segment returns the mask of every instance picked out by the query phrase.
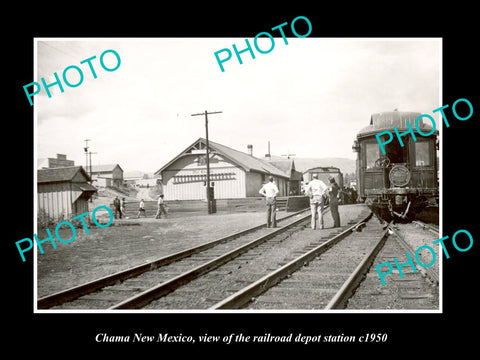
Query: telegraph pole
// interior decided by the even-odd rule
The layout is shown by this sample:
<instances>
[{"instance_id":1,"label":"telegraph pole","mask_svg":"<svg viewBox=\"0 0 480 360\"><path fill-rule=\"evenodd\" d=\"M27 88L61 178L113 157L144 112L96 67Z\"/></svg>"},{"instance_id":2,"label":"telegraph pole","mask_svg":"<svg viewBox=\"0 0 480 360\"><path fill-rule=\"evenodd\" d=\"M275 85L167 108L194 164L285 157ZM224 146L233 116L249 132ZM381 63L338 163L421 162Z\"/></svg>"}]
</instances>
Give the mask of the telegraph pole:
<instances>
[{"instance_id":1,"label":"telegraph pole","mask_svg":"<svg viewBox=\"0 0 480 360\"><path fill-rule=\"evenodd\" d=\"M203 113L191 114L191 116L196 116L205 115L206 140L206 158L207 174L206 178L207 192L207 200L208 214L212 214L212 209L211 205L212 205L210 180L210 176L209 155L209 147L208 126L208 115L211 114L215 114L222 113L221 111L213 112L207 112L207 110Z\"/></svg>"},{"instance_id":2,"label":"telegraph pole","mask_svg":"<svg viewBox=\"0 0 480 360\"><path fill-rule=\"evenodd\" d=\"M280 156L286 156L288 160L289 158L290 160L290 156L296 156L296 154L289 153L291 152L289 151L288 150L288 154L283 154Z\"/></svg>"},{"instance_id":3,"label":"telegraph pole","mask_svg":"<svg viewBox=\"0 0 480 360\"><path fill-rule=\"evenodd\" d=\"M90 139L85 139L84 142L85 140L85 145L84 150L86 158L86 163L85 170L88 174L88 149L89 149L88 145L88 141L90 141Z\"/></svg>"},{"instance_id":4,"label":"telegraph pole","mask_svg":"<svg viewBox=\"0 0 480 360\"><path fill-rule=\"evenodd\" d=\"M92 166L91 155L93 154L97 154L97 152L89 152L89 158L90 164L89 173L90 179L90 183L91 185L93 181L92 178Z\"/></svg>"}]
</instances>

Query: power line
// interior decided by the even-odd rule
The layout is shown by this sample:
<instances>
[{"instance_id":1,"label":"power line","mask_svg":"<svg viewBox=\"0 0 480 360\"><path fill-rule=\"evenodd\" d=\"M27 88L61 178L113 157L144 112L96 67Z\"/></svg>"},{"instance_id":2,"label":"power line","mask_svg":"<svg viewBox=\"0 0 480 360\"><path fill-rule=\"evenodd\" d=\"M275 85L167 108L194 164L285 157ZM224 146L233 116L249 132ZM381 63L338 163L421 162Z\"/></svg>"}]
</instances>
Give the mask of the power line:
<instances>
[{"instance_id":1,"label":"power line","mask_svg":"<svg viewBox=\"0 0 480 360\"><path fill-rule=\"evenodd\" d=\"M208 126L208 115L211 114L216 114L223 113L220 111L212 112L208 112L206 109L204 113L191 114L191 116L196 116L205 115L206 140L206 156L207 176L206 180L207 190L207 198L208 214L212 214L212 201L210 181L210 175L209 154L209 147Z\"/></svg>"}]
</instances>

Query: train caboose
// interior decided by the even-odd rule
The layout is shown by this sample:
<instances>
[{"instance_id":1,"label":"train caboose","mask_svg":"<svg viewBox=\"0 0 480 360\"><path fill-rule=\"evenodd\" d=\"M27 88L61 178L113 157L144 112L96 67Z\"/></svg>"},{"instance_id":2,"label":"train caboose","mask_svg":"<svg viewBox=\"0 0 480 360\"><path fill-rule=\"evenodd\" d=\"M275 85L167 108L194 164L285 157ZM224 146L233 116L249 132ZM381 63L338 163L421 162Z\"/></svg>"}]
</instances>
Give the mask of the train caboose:
<instances>
[{"instance_id":1,"label":"train caboose","mask_svg":"<svg viewBox=\"0 0 480 360\"><path fill-rule=\"evenodd\" d=\"M396 111L379 113L371 115L370 125L360 130L352 148L357 152L357 176L359 199L365 202L380 219L388 221L395 219L412 220L418 212L422 211L426 206L438 204L439 187L438 182L438 162L437 158L438 142L438 131L433 132L430 136L425 137L421 135L432 132L431 125L423 123L423 118L417 125L422 134L418 134L414 121L422 114L415 112ZM393 141L384 145L385 155L383 155L375 135L388 130L394 134L394 126L402 135L403 147L394 135ZM416 140L412 137L411 133L403 134L409 130L407 123L411 124ZM387 142L386 138L381 140Z\"/></svg>"}]
</instances>

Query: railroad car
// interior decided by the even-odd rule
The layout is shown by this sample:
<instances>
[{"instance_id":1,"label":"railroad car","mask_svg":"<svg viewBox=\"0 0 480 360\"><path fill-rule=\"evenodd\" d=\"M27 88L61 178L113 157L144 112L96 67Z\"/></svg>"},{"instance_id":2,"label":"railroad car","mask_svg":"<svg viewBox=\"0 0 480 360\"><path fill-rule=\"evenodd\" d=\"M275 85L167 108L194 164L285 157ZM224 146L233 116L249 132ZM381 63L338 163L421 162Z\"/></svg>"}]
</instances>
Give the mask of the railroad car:
<instances>
[{"instance_id":1,"label":"railroad car","mask_svg":"<svg viewBox=\"0 0 480 360\"><path fill-rule=\"evenodd\" d=\"M438 144L438 131L432 132L432 126L419 121L416 129L415 120L422 114L414 112L395 111L372 114L369 126L363 128L358 132L352 148L357 154L356 170L359 199L367 204L377 217L383 221L400 220L410 221L427 206L431 205L438 206L439 187L438 182L438 162L437 158ZM382 151L375 135L385 131L390 131L393 135L393 140L389 143L384 145L385 156ZM394 127L398 130L404 145L403 147L395 134ZM383 143L388 141L388 134L380 136ZM404 133L409 130L407 122L411 125L414 136L410 133ZM421 134L433 133L426 137Z\"/></svg>"},{"instance_id":2,"label":"railroad car","mask_svg":"<svg viewBox=\"0 0 480 360\"><path fill-rule=\"evenodd\" d=\"M317 167L311 168L305 171L303 175L304 182L303 189L313 178L314 174L318 175L318 179L324 182L328 186L330 185L329 178L333 177L341 190L343 187L343 175L339 168L330 166L326 167ZM326 204L328 204L328 197L326 197Z\"/></svg>"}]
</instances>

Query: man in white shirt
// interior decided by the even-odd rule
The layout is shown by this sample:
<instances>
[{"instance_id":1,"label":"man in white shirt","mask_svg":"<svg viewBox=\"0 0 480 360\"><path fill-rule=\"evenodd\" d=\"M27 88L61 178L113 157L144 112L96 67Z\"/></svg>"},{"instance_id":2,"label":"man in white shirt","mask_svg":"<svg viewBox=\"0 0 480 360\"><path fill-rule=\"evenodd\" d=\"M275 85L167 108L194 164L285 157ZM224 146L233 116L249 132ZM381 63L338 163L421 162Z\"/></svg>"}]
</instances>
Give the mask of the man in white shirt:
<instances>
[{"instance_id":1,"label":"man in white shirt","mask_svg":"<svg viewBox=\"0 0 480 360\"><path fill-rule=\"evenodd\" d=\"M268 228L272 227L276 227L276 196L278 195L279 191L277 187L273 181L273 177L271 175L269 178L269 182L263 185L259 192L262 195L266 197L267 213L267 226Z\"/></svg>"},{"instance_id":2,"label":"man in white shirt","mask_svg":"<svg viewBox=\"0 0 480 360\"><path fill-rule=\"evenodd\" d=\"M310 181L305 189L305 193L310 197L311 216L311 228L314 229L316 228L316 215L318 212L319 224L323 230L324 228L324 224L322 211L324 206L323 197L324 194L328 189L327 185L322 181L318 179L318 174L313 174L313 179Z\"/></svg>"},{"instance_id":3,"label":"man in white shirt","mask_svg":"<svg viewBox=\"0 0 480 360\"><path fill-rule=\"evenodd\" d=\"M147 215L146 217L146 212L144 207L144 205L145 207L144 202L142 198L139 204L139 212L138 210L137 218L139 218L141 213L143 212L143 213L146 219Z\"/></svg>"}]
</instances>

